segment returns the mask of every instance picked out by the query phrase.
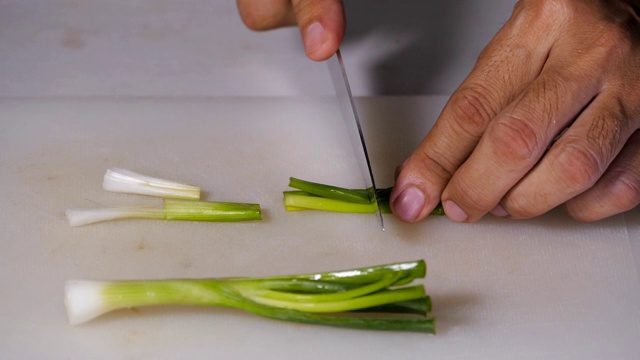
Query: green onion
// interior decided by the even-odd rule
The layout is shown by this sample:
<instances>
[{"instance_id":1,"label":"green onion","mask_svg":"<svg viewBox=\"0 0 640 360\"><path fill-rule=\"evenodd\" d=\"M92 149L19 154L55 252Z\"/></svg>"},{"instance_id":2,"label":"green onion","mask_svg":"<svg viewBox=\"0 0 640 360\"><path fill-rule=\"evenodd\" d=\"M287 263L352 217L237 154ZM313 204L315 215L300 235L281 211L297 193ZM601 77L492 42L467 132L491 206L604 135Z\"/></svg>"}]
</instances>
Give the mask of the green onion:
<instances>
[{"instance_id":1,"label":"green onion","mask_svg":"<svg viewBox=\"0 0 640 360\"><path fill-rule=\"evenodd\" d=\"M347 189L334 186L316 183L303 180L291 177L290 179L289 186L299 190L295 191L283 191L285 211L316 210L349 213L375 213L377 209L374 198L368 196L372 193L371 189ZM389 200L392 188L385 188L376 190L376 196L379 202L380 211L383 213L391 213ZM444 209L440 203L431 213L431 215L444 215Z\"/></svg>"},{"instance_id":2,"label":"green onion","mask_svg":"<svg viewBox=\"0 0 640 360\"><path fill-rule=\"evenodd\" d=\"M290 179L289 186L297 189L323 197L352 203L370 204L371 200L370 191L359 189L349 189L306 181L291 177Z\"/></svg>"},{"instance_id":3,"label":"green onion","mask_svg":"<svg viewBox=\"0 0 640 360\"><path fill-rule=\"evenodd\" d=\"M199 200L201 190L199 187L163 179L143 175L129 170L117 168L113 168L107 170L104 176L103 183L103 189L109 191L136 194L147 195L165 198Z\"/></svg>"},{"instance_id":4,"label":"green onion","mask_svg":"<svg viewBox=\"0 0 640 360\"><path fill-rule=\"evenodd\" d=\"M70 226L80 226L98 222L120 219L132 218L147 219L180 220L218 222L227 222L261 220L261 210L259 204L234 203L226 202L212 202L184 200L164 199L163 205L93 209L67 209L65 212Z\"/></svg>"},{"instance_id":5,"label":"green onion","mask_svg":"<svg viewBox=\"0 0 640 360\"><path fill-rule=\"evenodd\" d=\"M173 279L165 280L109 281L69 280L65 286L65 304L69 321L73 325L83 323L110 311L126 308L155 305L183 305L231 307L273 319L304 323L362 329L408 331L435 333L435 320L427 316L431 308L431 301L422 285L404 286L426 275L426 263L422 260L339 271L300 275L248 278Z\"/></svg>"}]
</instances>

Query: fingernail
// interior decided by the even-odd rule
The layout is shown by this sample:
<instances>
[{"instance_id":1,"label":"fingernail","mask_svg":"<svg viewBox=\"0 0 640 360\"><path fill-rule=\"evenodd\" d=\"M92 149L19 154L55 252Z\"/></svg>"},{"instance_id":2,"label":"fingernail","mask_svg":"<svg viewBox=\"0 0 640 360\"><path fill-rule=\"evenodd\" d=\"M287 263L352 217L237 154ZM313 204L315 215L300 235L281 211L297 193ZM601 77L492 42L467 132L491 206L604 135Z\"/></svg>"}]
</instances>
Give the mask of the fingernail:
<instances>
[{"instance_id":1,"label":"fingernail","mask_svg":"<svg viewBox=\"0 0 640 360\"><path fill-rule=\"evenodd\" d=\"M491 209L491 214L497 217L506 217L509 215L507 211L504 208L504 207L499 204L492 210Z\"/></svg>"},{"instance_id":2,"label":"fingernail","mask_svg":"<svg viewBox=\"0 0 640 360\"><path fill-rule=\"evenodd\" d=\"M308 54L313 53L318 50L322 46L324 38L324 28L319 22L315 22L308 26L305 33L304 42L305 52Z\"/></svg>"},{"instance_id":3,"label":"fingernail","mask_svg":"<svg viewBox=\"0 0 640 360\"><path fill-rule=\"evenodd\" d=\"M451 219L457 222L463 222L467 220L468 216L454 201L448 200L443 203L443 205L446 215Z\"/></svg>"},{"instance_id":4,"label":"fingernail","mask_svg":"<svg viewBox=\"0 0 640 360\"><path fill-rule=\"evenodd\" d=\"M425 204L425 196L421 191L414 187L408 187L399 194L393 202L395 213L400 219L408 222L415 221L420 214Z\"/></svg>"}]
</instances>

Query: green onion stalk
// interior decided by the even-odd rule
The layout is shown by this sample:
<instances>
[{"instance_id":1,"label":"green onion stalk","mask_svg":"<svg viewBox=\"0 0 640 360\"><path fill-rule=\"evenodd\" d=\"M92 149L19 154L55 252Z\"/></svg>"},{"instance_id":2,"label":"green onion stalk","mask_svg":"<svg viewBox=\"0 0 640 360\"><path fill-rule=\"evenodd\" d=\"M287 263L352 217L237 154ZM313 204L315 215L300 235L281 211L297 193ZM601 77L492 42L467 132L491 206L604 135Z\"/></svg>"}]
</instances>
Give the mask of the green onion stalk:
<instances>
[{"instance_id":1,"label":"green onion stalk","mask_svg":"<svg viewBox=\"0 0 640 360\"><path fill-rule=\"evenodd\" d=\"M431 310L431 300L426 294L423 285L408 285L416 279L426 277L426 265L423 260L413 261L331 272L296 275L255 278L228 278L108 281L68 280L65 286L65 303L70 324L80 324L111 311L119 309L155 305L221 306L238 309L273 319L303 323L361 329L435 333L435 320L427 315Z\"/></svg>"},{"instance_id":2,"label":"green onion stalk","mask_svg":"<svg viewBox=\"0 0 640 360\"><path fill-rule=\"evenodd\" d=\"M377 198L381 213L386 214L391 213L390 201L389 201L392 188L377 189L374 195L373 189L350 189L324 184L312 182L291 177L288 186L297 190L283 191L285 211L315 210L348 213L375 213L378 209L375 199ZM429 215L444 215L444 209L440 203Z\"/></svg>"},{"instance_id":3,"label":"green onion stalk","mask_svg":"<svg viewBox=\"0 0 640 360\"><path fill-rule=\"evenodd\" d=\"M177 220L219 222L229 222L261 220L261 210L259 204L223 202L215 202L187 200L164 199L161 205L123 207L88 209L67 209L65 213L70 226L80 226L105 221L131 218L148 219Z\"/></svg>"}]
</instances>

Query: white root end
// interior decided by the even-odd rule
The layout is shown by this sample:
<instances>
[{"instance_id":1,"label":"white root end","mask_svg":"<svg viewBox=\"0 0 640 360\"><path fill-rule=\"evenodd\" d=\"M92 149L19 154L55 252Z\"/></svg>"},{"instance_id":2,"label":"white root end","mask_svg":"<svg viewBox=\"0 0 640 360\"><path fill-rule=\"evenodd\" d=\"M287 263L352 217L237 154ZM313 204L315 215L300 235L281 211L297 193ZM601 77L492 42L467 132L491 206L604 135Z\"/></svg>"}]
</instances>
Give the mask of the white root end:
<instances>
[{"instance_id":1,"label":"white root end","mask_svg":"<svg viewBox=\"0 0 640 360\"><path fill-rule=\"evenodd\" d=\"M70 226L74 227L105 221L128 218L147 218L164 219L164 210L160 208L154 208L147 206L142 206L140 207L104 208L94 209L69 209L65 210L66 217Z\"/></svg>"},{"instance_id":2,"label":"white root end","mask_svg":"<svg viewBox=\"0 0 640 360\"><path fill-rule=\"evenodd\" d=\"M105 304L102 297L102 293L107 283L103 282L82 280L68 280L65 284L65 299L64 301L67 313L68 320L71 325L81 324L101 315L111 310Z\"/></svg>"},{"instance_id":3,"label":"white root end","mask_svg":"<svg viewBox=\"0 0 640 360\"><path fill-rule=\"evenodd\" d=\"M148 176L124 169L116 168L111 168L106 171L103 181L103 189L108 191L135 194L146 195L167 198L199 200L201 191L200 187L158 178Z\"/></svg>"}]
</instances>

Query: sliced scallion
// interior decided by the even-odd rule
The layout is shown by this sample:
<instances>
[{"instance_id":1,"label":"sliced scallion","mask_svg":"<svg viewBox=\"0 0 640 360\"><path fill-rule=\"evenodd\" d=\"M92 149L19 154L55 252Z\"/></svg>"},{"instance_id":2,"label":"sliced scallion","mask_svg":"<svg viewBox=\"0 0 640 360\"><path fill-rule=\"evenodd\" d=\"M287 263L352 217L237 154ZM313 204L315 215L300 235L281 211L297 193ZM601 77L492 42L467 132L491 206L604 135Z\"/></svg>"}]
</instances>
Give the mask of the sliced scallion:
<instances>
[{"instance_id":1,"label":"sliced scallion","mask_svg":"<svg viewBox=\"0 0 640 360\"><path fill-rule=\"evenodd\" d=\"M216 222L228 222L261 220L261 210L259 204L238 203L164 199L162 205L148 206L106 208L94 209L67 209L65 212L70 226L80 226L98 222L130 218L199 221Z\"/></svg>"},{"instance_id":2,"label":"sliced scallion","mask_svg":"<svg viewBox=\"0 0 640 360\"><path fill-rule=\"evenodd\" d=\"M118 168L111 168L106 171L103 181L103 189L108 191L125 193L146 195L166 198L199 200L201 191L200 187L190 185L173 181L157 178L141 174L129 170Z\"/></svg>"},{"instance_id":3,"label":"sliced scallion","mask_svg":"<svg viewBox=\"0 0 640 360\"><path fill-rule=\"evenodd\" d=\"M369 194L373 194L372 189L349 189L307 181L295 178L290 178L289 186L299 190L293 191L283 191L285 211L316 210L349 213L375 213L377 209L373 196L369 197ZM383 213L391 213L389 200L392 188L377 189L376 196L379 202L380 211ZM444 209L440 203L431 213L431 215L444 215Z\"/></svg>"}]
</instances>

